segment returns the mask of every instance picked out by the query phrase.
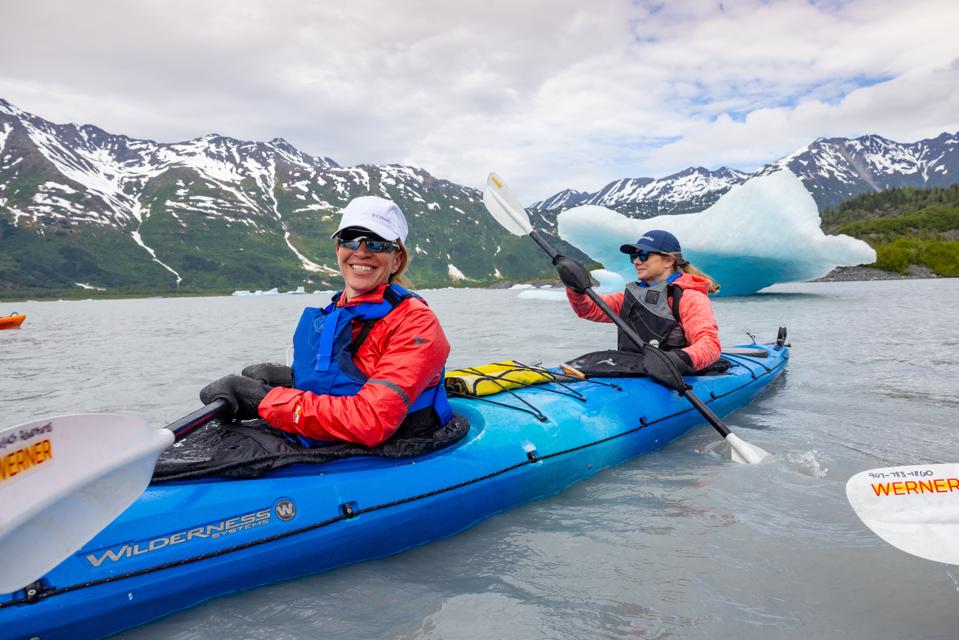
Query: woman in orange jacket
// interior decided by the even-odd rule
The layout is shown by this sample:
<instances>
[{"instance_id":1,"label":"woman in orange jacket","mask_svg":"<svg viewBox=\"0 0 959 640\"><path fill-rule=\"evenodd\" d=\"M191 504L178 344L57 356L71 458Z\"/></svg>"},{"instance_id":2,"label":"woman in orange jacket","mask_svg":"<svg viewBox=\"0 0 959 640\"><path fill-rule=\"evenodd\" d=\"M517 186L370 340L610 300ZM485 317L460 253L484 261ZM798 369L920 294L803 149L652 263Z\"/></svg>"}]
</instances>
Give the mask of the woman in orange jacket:
<instances>
[{"instance_id":1,"label":"woman in orange jacket","mask_svg":"<svg viewBox=\"0 0 959 640\"><path fill-rule=\"evenodd\" d=\"M222 397L231 405L235 419L263 418L273 427L287 432L306 447L345 441L374 447L401 431L408 437L428 436L452 418L443 383L443 370L450 346L434 313L421 298L400 285L410 257L405 245L408 228L401 209L391 201L373 196L355 198L344 208L339 226L334 235L337 261L345 286L325 309L306 308L294 335L294 359L292 367L264 363L245 368L242 376L227 376L206 386L199 396L205 404Z\"/></svg>"},{"instance_id":2,"label":"woman in orange jacket","mask_svg":"<svg viewBox=\"0 0 959 640\"><path fill-rule=\"evenodd\" d=\"M646 343L663 350L681 374L690 374L706 367L718 359L721 351L717 323L707 294L717 292L720 286L708 276L691 265L683 256L680 244L674 235L664 230L651 230L634 243L621 245L620 251L628 255L636 271L637 280L628 284L624 292L601 296L611 310L622 318ZM589 276L581 265L563 256L557 256L556 267L567 287L567 295L574 312L580 317L599 322L613 322L584 292L589 282ZM621 330L618 337L618 350L641 351Z\"/></svg>"}]
</instances>

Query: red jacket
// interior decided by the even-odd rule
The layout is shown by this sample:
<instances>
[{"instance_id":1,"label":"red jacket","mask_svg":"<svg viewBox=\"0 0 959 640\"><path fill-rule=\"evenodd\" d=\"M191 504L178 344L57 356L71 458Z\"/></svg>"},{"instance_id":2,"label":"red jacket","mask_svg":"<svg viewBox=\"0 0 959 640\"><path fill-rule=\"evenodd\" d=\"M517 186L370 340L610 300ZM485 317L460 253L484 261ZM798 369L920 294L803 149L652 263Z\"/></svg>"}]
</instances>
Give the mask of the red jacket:
<instances>
[{"instance_id":1,"label":"red jacket","mask_svg":"<svg viewBox=\"0 0 959 640\"><path fill-rule=\"evenodd\" d=\"M673 283L683 288L683 294L679 303L680 323L687 338L687 346L683 349L689 356L694 368L698 370L711 364L719 358L721 351L717 324L708 295L709 281L701 277L685 273ZM585 294L579 294L567 288L567 296L574 311L579 317L598 322L612 322L594 302ZM624 292L600 296L615 314L619 314L623 304ZM672 299L670 295L669 302L671 309Z\"/></svg>"},{"instance_id":2,"label":"red jacket","mask_svg":"<svg viewBox=\"0 0 959 640\"><path fill-rule=\"evenodd\" d=\"M361 371L377 383L366 383L355 396L331 396L277 386L268 393L258 407L259 415L273 427L319 440L338 440L359 443L371 447L382 443L394 434L407 415L407 409L427 387L441 382L439 378L451 347L436 317L423 300L409 297L375 324L353 359ZM364 302L382 302L386 284L344 303L341 296L339 306L348 306ZM353 337L361 330L361 323L354 320Z\"/></svg>"}]
</instances>

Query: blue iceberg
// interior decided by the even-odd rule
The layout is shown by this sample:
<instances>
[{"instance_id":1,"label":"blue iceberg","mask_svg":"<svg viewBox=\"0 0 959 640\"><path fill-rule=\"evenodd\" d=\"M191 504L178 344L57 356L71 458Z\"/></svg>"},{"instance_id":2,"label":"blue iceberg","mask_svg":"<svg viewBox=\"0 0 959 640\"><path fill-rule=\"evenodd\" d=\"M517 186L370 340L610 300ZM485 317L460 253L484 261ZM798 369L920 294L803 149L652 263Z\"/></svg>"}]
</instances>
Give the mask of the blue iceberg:
<instances>
[{"instance_id":1,"label":"blue iceberg","mask_svg":"<svg viewBox=\"0 0 959 640\"><path fill-rule=\"evenodd\" d=\"M811 280L825 275L836 267L869 264L876 260L876 253L867 243L845 235L827 235L822 232L818 207L798 177L786 170L756 178L734 187L709 208L699 213L659 216L647 219L633 219L601 206L587 205L569 209L558 216L559 235L626 281L635 280L635 272L627 257L618 251L621 244L634 241L650 229L665 229L676 235L682 244L684 256L692 263L716 279L721 285L720 295L749 295L775 283ZM607 288L613 283L605 273Z\"/></svg>"}]
</instances>

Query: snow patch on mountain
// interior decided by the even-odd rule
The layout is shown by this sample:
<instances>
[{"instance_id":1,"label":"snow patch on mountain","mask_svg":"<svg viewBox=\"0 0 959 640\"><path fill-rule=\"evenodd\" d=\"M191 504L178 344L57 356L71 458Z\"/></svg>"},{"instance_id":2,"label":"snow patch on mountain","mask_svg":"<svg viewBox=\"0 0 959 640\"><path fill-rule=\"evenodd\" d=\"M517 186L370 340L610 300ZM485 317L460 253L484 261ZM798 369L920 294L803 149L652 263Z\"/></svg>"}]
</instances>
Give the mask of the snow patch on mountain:
<instances>
[{"instance_id":1,"label":"snow patch on mountain","mask_svg":"<svg viewBox=\"0 0 959 640\"><path fill-rule=\"evenodd\" d=\"M74 282L76 286L86 290L105 291L105 288L96 286L86 283Z\"/></svg>"},{"instance_id":2,"label":"snow patch on mountain","mask_svg":"<svg viewBox=\"0 0 959 640\"><path fill-rule=\"evenodd\" d=\"M130 233L135 243L142 247L152 258L154 261L175 276L177 287L182 281L180 274L159 259L158 259L154 250L143 242L138 228Z\"/></svg>"},{"instance_id":3,"label":"snow patch on mountain","mask_svg":"<svg viewBox=\"0 0 959 640\"><path fill-rule=\"evenodd\" d=\"M5 123L0 123L0 153L2 153L6 143L6 141L13 129L12 125Z\"/></svg>"},{"instance_id":4,"label":"snow patch on mountain","mask_svg":"<svg viewBox=\"0 0 959 640\"><path fill-rule=\"evenodd\" d=\"M298 258L302 267L309 272L320 273L325 273L329 275L339 275L339 270L322 265L316 263L310 260L299 251L292 243L290 239L290 232L286 231L284 235L284 239L287 245L290 249Z\"/></svg>"}]
</instances>

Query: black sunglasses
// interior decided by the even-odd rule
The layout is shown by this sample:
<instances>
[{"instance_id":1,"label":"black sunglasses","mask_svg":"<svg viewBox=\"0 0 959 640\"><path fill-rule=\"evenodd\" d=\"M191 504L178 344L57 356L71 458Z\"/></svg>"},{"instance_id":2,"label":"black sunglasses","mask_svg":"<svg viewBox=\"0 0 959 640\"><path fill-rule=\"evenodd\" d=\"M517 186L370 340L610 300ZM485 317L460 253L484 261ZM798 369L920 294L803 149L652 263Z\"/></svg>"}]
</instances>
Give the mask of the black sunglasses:
<instances>
[{"instance_id":1,"label":"black sunglasses","mask_svg":"<svg viewBox=\"0 0 959 640\"><path fill-rule=\"evenodd\" d=\"M358 250L361 243L365 243L368 250L373 253L391 253L399 250L399 246L396 242L364 236L359 236L348 239L337 237L337 246L345 248L352 251Z\"/></svg>"},{"instance_id":2,"label":"black sunglasses","mask_svg":"<svg viewBox=\"0 0 959 640\"><path fill-rule=\"evenodd\" d=\"M631 262L635 261L637 259L641 262L646 262L650 256L657 252L652 252L645 250L639 251L628 254Z\"/></svg>"}]
</instances>

